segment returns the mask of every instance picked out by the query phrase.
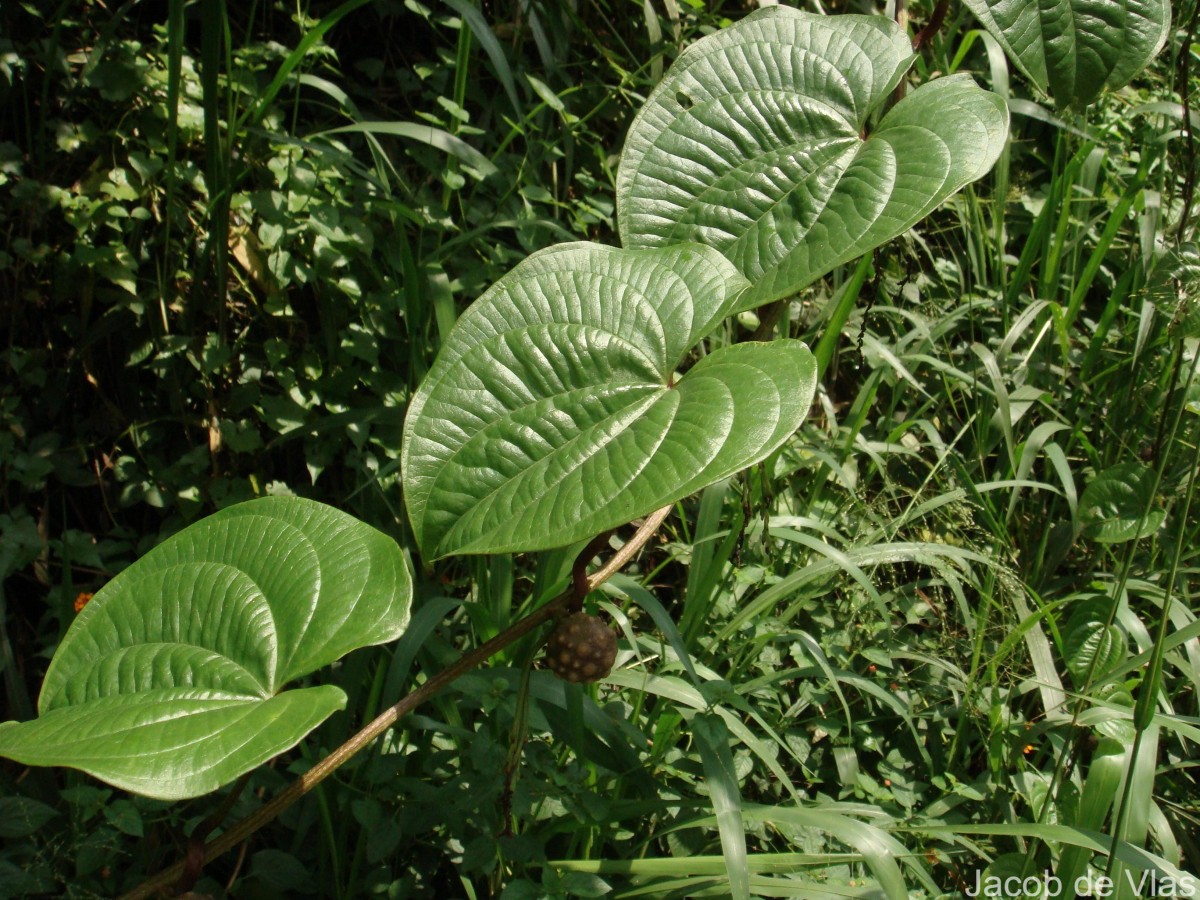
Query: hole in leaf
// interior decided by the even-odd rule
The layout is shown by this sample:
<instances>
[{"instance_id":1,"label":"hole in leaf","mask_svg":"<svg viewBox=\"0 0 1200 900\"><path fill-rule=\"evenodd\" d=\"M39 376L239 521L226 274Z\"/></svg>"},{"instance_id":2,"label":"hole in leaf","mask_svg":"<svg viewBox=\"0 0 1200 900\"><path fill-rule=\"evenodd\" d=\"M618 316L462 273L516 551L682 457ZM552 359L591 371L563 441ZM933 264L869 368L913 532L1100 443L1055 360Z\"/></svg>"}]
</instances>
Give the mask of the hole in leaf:
<instances>
[{"instance_id":1,"label":"hole in leaf","mask_svg":"<svg viewBox=\"0 0 1200 900\"><path fill-rule=\"evenodd\" d=\"M685 110L689 110L694 106L694 101L688 95L681 91L676 93L676 99L681 108Z\"/></svg>"}]
</instances>

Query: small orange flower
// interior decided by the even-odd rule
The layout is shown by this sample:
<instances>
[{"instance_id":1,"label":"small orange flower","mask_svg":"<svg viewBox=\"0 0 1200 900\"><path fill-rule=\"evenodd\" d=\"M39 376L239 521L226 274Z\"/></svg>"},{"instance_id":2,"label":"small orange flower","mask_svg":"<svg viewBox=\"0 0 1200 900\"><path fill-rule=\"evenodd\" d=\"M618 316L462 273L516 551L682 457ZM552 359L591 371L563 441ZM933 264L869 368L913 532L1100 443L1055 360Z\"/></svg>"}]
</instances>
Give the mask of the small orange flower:
<instances>
[{"instance_id":1,"label":"small orange flower","mask_svg":"<svg viewBox=\"0 0 1200 900\"><path fill-rule=\"evenodd\" d=\"M1035 749L1034 745L1028 744L1023 748L1023 753L1026 755L1033 753Z\"/></svg>"},{"instance_id":2,"label":"small orange flower","mask_svg":"<svg viewBox=\"0 0 1200 900\"><path fill-rule=\"evenodd\" d=\"M79 613L93 597L93 592L80 592L74 600L74 612Z\"/></svg>"}]
</instances>

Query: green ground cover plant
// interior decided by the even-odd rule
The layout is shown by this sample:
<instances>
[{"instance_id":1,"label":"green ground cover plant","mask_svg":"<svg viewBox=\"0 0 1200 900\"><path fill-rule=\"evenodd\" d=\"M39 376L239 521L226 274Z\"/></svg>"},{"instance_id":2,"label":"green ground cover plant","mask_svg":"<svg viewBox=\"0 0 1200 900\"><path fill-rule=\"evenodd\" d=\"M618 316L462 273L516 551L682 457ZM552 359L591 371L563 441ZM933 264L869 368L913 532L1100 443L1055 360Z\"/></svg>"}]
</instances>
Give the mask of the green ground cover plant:
<instances>
[{"instance_id":1,"label":"green ground cover plant","mask_svg":"<svg viewBox=\"0 0 1200 900\"><path fill-rule=\"evenodd\" d=\"M694 5L478 8L461 0L437 6L355 2L304 11L167 3L165 22L140 10L67 3L55 19L29 6L5 10L4 276L12 289L4 392L3 671L13 722L0 727L0 752L21 763L67 765L99 776L5 765L0 893L93 896L179 885L232 896L944 896L1007 878L1041 892L1111 879L1117 896L1146 896L1146 884L1193 885L1198 862L1193 754L1200 631L1192 613L1196 296L1194 112L1189 108L1196 6L1060 4L1033 31L1020 5L757 12ZM595 687L564 683L536 661L546 623L581 604L611 620L621 637L613 670ZM210 863L154 872L197 851L211 835Z\"/></svg>"}]
</instances>

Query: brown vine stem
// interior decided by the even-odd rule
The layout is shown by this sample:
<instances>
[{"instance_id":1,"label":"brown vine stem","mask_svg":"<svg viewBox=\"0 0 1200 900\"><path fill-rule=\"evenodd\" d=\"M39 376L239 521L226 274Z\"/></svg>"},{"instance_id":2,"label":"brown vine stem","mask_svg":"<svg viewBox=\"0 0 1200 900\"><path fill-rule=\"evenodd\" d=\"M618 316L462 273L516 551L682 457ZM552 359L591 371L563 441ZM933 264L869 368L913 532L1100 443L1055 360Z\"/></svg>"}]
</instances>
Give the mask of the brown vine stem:
<instances>
[{"instance_id":1,"label":"brown vine stem","mask_svg":"<svg viewBox=\"0 0 1200 900\"><path fill-rule=\"evenodd\" d=\"M895 0L895 7L894 20L902 32L907 32L909 23L908 0ZM891 106L898 103L906 96L906 82L903 77L896 86L891 97Z\"/></svg>"},{"instance_id":2,"label":"brown vine stem","mask_svg":"<svg viewBox=\"0 0 1200 900\"><path fill-rule=\"evenodd\" d=\"M918 52L925 45L931 41L933 37L941 28L947 13L949 5L949 0L939 0L928 23L912 38L912 48L914 53Z\"/></svg>"},{"instance_id":3,"label":"brown vine stem","mask_svg":"<svg viewBox=\"0 0 1200 900\"><path fill-rule=\"evenodd\" d=\"M502 633L462 656L458 660L395 703L262 807L204 846L204 860L211 860L243 842L256 831L274 819L400 719L454 681L514 642L565 611L577 594L573 587L517 622ZM667 505L648 516L632 537L598 570L588 578L588 589L592 590L604 583L632 559L659 527L673 507ZM177 883L185 869L186 861L181 861L157 874L123 896L122 900L143 900Z\"/></svg>"},{"instance_id":4,"label":"brown vine stem","mask_svg":"<svg viewBox=\"0 0 1200 900\"><path fill-rule=\"evenodd\" d=\"M1185 163L1184 166L1183 205L1177 233L1181 242L1187 239L1189 221L1195 194L1197 171L1196 137L1192 124L1190 94L1190 68L1191 46L1196 39L1197 29L1200 24L1200 0L1195 0L1178 59L1177 68L1176 88L1181 100Z\"/></svg>"}]
</instances>

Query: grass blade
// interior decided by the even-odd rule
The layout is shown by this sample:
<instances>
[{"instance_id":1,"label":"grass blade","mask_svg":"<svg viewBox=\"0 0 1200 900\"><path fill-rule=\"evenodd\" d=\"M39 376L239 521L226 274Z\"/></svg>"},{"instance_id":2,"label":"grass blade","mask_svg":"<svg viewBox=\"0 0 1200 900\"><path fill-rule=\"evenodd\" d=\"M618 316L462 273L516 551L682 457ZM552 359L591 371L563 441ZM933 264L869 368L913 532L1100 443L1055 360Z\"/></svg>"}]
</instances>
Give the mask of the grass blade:
<instances>
[{"instance_id":1,"label":"grass blade","mask_svg":"<svg viewBox=\"0 0 1200 900\"><path fill-rule=\"evenodd\" d=\"M729 743L729 734L723 721L717 716L705 713L693 717L691 725L705 773L705 780L716 816L729 882L730 895L736 900L746 900L750 897L747 859L746 838L741 816L741 797Z\"/></svg>"},{"instance_id":2,"label":"grass blade","mask_svg":"<svg viewBox=\"0 0 1200 900\"><path fill-rule=\"evenodd\" d=\"M316 137L333 134L354 133L375 135L380 134L404 138L424 143L460 160L475 169L483 178L499 172L490 160L460 138L432 125L398 121L365 121L320 132L309 137Z\"/></svg>"},{"instance_id":3,"label":"grass blade","mask_svg":"<svg viewBox=\"0 0 1200 900\"><path fill-rule=\"evenodd\" d=\"M482 13L467 0L442 0L457 13L466 23L488 56L518 119L524 119L524 112L508 60L503 49Z\"/></svg>"}]
</instances>

